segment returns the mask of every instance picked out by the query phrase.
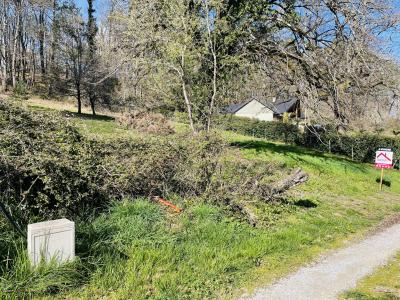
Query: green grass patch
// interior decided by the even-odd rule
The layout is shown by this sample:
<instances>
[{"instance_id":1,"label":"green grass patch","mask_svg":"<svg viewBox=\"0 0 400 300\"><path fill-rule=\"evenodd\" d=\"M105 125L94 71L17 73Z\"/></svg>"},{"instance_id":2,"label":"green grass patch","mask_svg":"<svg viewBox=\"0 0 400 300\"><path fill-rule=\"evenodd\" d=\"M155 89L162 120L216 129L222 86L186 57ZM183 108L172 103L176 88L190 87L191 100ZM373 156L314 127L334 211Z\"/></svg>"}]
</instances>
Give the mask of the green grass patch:
<instances>
[{"instance_id":1,"label":"green grass patch","mask_svg":"<svg viewBox=\"0 0 400 300\"><path fill-rule=\"evenodd\" d=\"M111 116L98 114L99 115L94 115L87 113L83 113L79 114L75 112L68 110L61 110L60 112L68 119L72 121L79 129L81 133L90 138L101 139L114 139L132 137L136 137L140 135L139 133L133 130L128 129L120 125L116 122L115 118ZM33 110L40 111L46 111L50 112L58 109L36 104L28 104L29 108Z\"/></svg>"},{"instance_id":2,"label":"green grass patch","mask_svg":"<svg viewBox=\"0 0 400 300\"><path fill-rule=\"evenodd\" d=\"M400 254L398 254L395 259L391 260L387 265L381 268L376 271L371 275L360 281L355 289L347 292L342 295L340 299L355 300L400 300Z\"/></svg>"},{"instance_id":3,"label":"green grass patch","mask_svg":"<svg viewBox=\"0 0 400 300\"><path fill-rule=\"evenodd\" d=\"M61 293L66 290L80 285L85 281L79 260L59 265L56 260L52 260L48 263L42 262L36 266L32 266L22 239L16 239L12 245L11 250L16 251L13 258L5 263L3 268L0 273L0 299L31 299L36 296L45 294L55 295Z\"/></svg>"}]
</instances>

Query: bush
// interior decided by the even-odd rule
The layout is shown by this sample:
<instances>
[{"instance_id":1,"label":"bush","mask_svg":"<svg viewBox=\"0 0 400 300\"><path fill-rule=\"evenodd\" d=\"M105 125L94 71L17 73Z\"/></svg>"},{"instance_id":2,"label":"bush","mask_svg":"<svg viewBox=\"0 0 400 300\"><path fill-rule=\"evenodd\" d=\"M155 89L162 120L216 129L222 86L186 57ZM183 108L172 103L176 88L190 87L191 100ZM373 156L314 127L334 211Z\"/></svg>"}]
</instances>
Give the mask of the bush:
<instances>
[{"instance_id":1,"label":"bush","mask_svg":"<svg viewBox=\"0 0 400 300\"><path fill-rule=\"evenodd\" d=\"M234 131L241 134L278 141L281 141L287 143L295 143L299 139L300 133L299 129L296 125L274 121L270 122L254 120L251 119L233 116L220 116L215 119L216 124L222 129L227 130Z\"/></svg>"},{"instance_id":2,"label":"bush","mask_svg":"<svg viewBox=\"0 0 400 300\"><path fill-rule=\"evenodd\" d=\"M13 96L18 99L27 99L28 91L28 85L23 81L18 81L16 84L15 88L13 90Z\"/></svg>"},{"instance_id":3,"label":"bush","mask_svg":"<svg viewBox=\"0 0 400 300\"><path fill-rule=\"evenodd\" d=\"M106 199L105 191L100 188L105 182L107 173L99 166L99 158L97 154L102 149L99 145L84 140L74 127L67 123L58 114L38 113L32 113L16 106L0 102L0 188L2 192L0 198L18 219L25 223L33 217L47 218L76 215L88 208L96 206Z\"/></svg>"},{"instance_id":4,"label":"bush","mask_svg":"<svg viewBox=\"0 0 400 300\"><path fill-rule=\"evenodd\" d=\"M12 213L22 224L30 221L61 217L82 217L96 208L106 207L110 200L130 196L134 197L155 195L164 196L173 193L186 197L201 194L207 187L224 147L224 143L216 136L183 136L172 139L168 138L154 137L139 138L135 140L124 140L109 142L93 141L81 136L79 132L59 115L42 112L30 112L14 105L0 102L0 188L2 192L0 199Z\"/></svg>"},{"instance_id":5,"label":"bush","mask_svg":"<svg viewBox=\"0 0 400 300\"><path fill-rule=\"evenodd\" d=\"M166 196L172 194L177 194L183 197L189 197L199 195L204 192L216 167L225 145L219 137L214 135L209 136L200 134L196 136L182 135L172 138L154 138L148 137L131 141L110 144L104 147L112 150L103 162L103 166L112 174L119 174L113 178L112 183L108 188L113 194L139 196Z\"/></svg>"},{"instance_id":6,"label":"bush","mask_svg":"<svg viewBox=\"0 0 400 300\"><path fill-rule=\"evenodd\" d=\"M302 134L297 125L280 122L271 122L261 121L229 115L223 116L215 116L214 123L219 129L231 131L245 135L293 144L325 152L335 153L349 157L355 161L371 163L374 161L376 151L380 148L389 148L393 150L396 157L400 157L400 138L394 137L390 137L379 134L366 133L346 134L339 134L333 129L328 127L324 129L320 128L306 128ZM186 122L186 118L185 114L175 113L175 120L182 122ZM399 167L399 160L396 160L396 167Z\"/></svg>"},{"instance_id":7,"label":"bush","mask_svg":"<svg viewBox=\"0 0 400 300\"><path fill-rule=\"evenodd\" d=\"M274 141L278 141L292 144L297 142L302 136L298 127L294 124L284 123L276 121L270 122L263 121L230 115L219 115L213 117L213 126L219 129L233 131L240 134L247 135L255 137L268 139ZM178 112L174 112L174 121L187 124L189 122L186 113Z\"/></svg>"},{"instance_id":8,"label":"bush","mask_svg":"<svg viewBox=\"0 0 400 300\"><path fill-rule=\"evenodd\" d=\"M315 133L315 130L306 130L302 138L298 140L297 144L325 152L330 152L346 156L356 161L371 163L374 161L376 151L380 148L389 148L393 150L396 158L400 156L400 139L376 134L366 133L349 134L345 135L329 130Z\"/></svg>"},{"instance_id":9,"label":"bush","mask_svg":"<svg viewBox=\"0 0 400 300\"><path fill-rule=\"evenodd\" d=\"M230 115L217 115L219 116L214 116L213 121L214 126L222 130L233 131L240 134L253 136L254 137L262 138L289 143L296 143L301 138L301 134L297 126L293 124L284 123L276 121L268 122ZM188 123L187 116L185 113L176 112L174 115L174 120L178 122Z\"/></svg>"},{"instance_id":10,"label":"bush","mask_svg":"<svg viewBox=\"0 0 400 300\"><path fill-rule=\"evenodd\" d=\"M159 113L150 113L134 111L135 112L126 113L117 119L119 123L128 127L128 128L132 128L144 133L164 135L175 133L174 132L173 128L170 122L166 117Z\"/></svg>"}]
</instances>

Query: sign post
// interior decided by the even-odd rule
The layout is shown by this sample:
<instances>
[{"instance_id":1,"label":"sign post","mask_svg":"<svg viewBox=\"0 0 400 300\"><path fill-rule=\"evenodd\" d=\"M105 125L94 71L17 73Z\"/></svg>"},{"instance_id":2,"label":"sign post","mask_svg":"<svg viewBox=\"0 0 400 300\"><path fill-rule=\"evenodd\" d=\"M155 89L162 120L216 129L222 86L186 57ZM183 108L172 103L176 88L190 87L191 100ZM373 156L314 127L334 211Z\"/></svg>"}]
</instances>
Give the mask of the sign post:
<instances>
[{"instance_id":1,"label":"sign post","mask_svg":"<svg viewBox=\"0 0 400 300\"><path fill-rule=\"evenodd\" d=\"M387 149L381 148L376 152L375 163L375 167L381 169L380 188L380 190L382 190L384 171L384 169L392 168L393 166L393 153L391 149Z\"/></svg>"}]
</instances>

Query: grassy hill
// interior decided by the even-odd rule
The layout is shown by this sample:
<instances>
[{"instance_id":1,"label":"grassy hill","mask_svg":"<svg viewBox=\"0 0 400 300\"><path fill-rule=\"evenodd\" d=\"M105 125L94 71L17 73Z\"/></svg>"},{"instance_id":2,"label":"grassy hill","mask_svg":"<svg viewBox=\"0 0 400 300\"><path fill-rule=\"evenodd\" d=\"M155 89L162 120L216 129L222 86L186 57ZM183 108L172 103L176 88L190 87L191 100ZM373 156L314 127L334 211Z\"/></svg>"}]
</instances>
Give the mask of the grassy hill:
<instances>
[{"instance_id":1,"label":"grassy hill","mask_svg":"<svg viewBox=\"0 0 400 300\"><path fill-rule=\"evenodd\" d=\"M255 228L236 218L230 213L206 200L173 198L169 200L184 208L184 213L177 214L145 199L136 200L128 199L115 203L106 211L87 222L77 222L77 253L79 260L63 273L71 276L58 277L60 282L53 282L53 289L40 278L52 273L46 269L35 271L26 266L26 260L22 259L17 265L15 273L4 274L0 282L4 286L14 285L27 290L35 290L35 297L51 299L91 299L95 298L116 299L178 299L231 298L275 279L314 259L323 252L343 245L362 236L385 219L391 218L400 211L400 172L392 170L386 171L385 180L392 184L381 192L376 181L380 174L371 165L356 163L342 157L324 154L306 149L226 132L221 132L224 138L232 147L226 158L234 162L242 157L288 168L300 167L309 173L310 178L307 183L291 191L285 201L263 205L255 205L254 209L261 218L261 225ZM126 135L134 137L141 134L117 125L111 117L97 117L69 115L79 127L82 133L93 138L112 140ZM178 131L186 130L184 126L176 124ZM36 104L32 109L43 109L43 105Z\"/></svg>"}]
</instances>

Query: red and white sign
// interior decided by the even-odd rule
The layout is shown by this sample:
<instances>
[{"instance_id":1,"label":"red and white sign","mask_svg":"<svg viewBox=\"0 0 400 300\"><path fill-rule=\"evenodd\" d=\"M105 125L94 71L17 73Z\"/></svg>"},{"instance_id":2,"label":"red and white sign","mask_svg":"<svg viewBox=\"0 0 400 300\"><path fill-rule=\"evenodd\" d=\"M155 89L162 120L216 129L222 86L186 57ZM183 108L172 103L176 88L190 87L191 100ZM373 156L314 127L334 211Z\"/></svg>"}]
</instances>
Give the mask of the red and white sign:
<instances>
[{"instance_id":1,"label":"red and white sign","mask_svg":"<svg viewBox=\"0 0 400 300\"><path fill-rule=\"evenodd\" d=\"M392 168L393 166L393 152L389 149L381 149L376 152L375 163L375 167L380 168Z\"/></svg>"}]
</instances>

